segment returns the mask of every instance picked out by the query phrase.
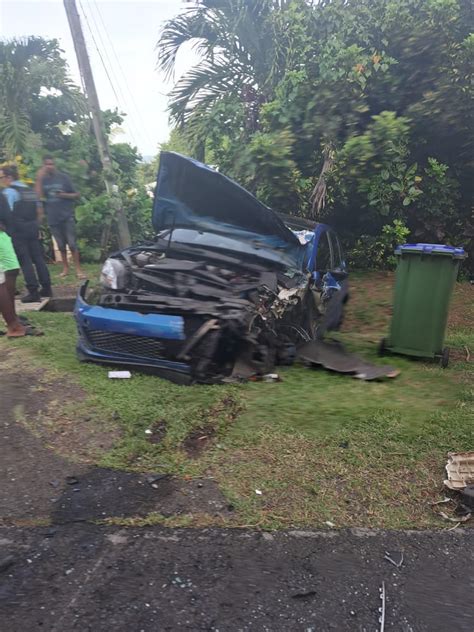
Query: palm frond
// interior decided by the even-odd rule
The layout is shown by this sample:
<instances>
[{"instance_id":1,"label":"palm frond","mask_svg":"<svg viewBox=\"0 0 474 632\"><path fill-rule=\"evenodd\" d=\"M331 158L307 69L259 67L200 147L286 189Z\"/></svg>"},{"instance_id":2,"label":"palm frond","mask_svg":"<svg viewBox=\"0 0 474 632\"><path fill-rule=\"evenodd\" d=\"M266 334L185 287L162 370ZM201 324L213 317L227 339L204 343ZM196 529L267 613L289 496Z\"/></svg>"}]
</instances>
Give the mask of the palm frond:
<instances>
[{"instance_id":1,"label":"palm frond","mask_svg":"<svg viewBox=\"0 0 474 632\"><path fill-rule=\"evenodd\" d=\"M36 56L41 57L49 50L48 42L39 36L30 36L26 37L16 38L0 41L0 64L8 62L17 68L23 68L27 67L32 58Z\"/></svg>"},{"instance_id":2,"label":"palm frond","mask_svg":"<svg viewBox=\"0 0 474 632\"><path fill-rule=\"evenodd\" d=\"M249 78L245 76L245 69L241 66L235 65L229 74L229 62L224 57L218 61L210 62L203 62L188 71L177 83L170 94L170 114L175 123L180 126L184 124L194 109L205 103L210 105L220 97L227 94L240 91L243 85L248 82Z\"/></svg>"},{"instance_id":3,"label":"palm frond","mask_svg":"<svg viewBox=\"0 0 474 632\"><path fill-rule=\"evenodd\" d=\"M160 35L156 48L158 52L157 67L164 72L166 78L173 77L177 54L182 45L189 42L193 42L194 48L206 55L217 44L218 36L215 19L212 13L205 10L189 9L166 23Z\"/></svg>"},{"instance_id":4,"label":"palm frond","mask_svg":"<svg viewBox=\"0 0 474 632\"><path fill-rule=\"evenodd\" d=\"M29 136L31 132L30 120L26 113L21 111L4 111L0 117L0 146L3 152L10 158L23 152L27 146Z\"/></svg>"},{"instance_id":5,"label":"palm frond","mask_svg":"<svg viewBox=\"0 0 474 632\"><path fill-rule=\"evenodd\" d=\"M277 58L277 24L273 18L275 13L283 10L286 4L280 0L197 0L192 6L165 24L157 44L158 56L158 67L168 79L173 76L178 53L183 45L191 43L200 54L201 62L183 75L175 84L169 96L171 119L178 125L184 125L197 107L202 114L227 93L239 93L243 101L249 102L249 85L255 95L251 103L259 104L271 98L271 90L281 65L281 60Z\"/></svg>"}]
</instances>

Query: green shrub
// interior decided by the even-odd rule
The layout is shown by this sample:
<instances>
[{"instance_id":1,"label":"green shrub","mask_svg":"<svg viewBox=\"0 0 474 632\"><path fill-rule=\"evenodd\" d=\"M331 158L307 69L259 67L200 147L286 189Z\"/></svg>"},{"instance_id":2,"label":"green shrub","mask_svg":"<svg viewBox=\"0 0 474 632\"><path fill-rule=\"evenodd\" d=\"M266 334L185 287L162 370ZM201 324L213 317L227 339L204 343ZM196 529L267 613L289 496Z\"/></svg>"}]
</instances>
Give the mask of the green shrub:
<instances>
[{"instance_id":1,"label":"green shrub","mask_svg":"<svg viewBox=\"0 0 474 632\"><path fill-rule=\"evenodd\" d=\"M396 246L405 243L410 231L401 220L396 219L390 224L384 225L381 232L378 236L366 235L362 235L356 242L354 246L348 253L348 261L350 266L356 268L366 268L373 269L394 268L396 264L396 259L394 252Z\"/></svg>"}]
</instances>

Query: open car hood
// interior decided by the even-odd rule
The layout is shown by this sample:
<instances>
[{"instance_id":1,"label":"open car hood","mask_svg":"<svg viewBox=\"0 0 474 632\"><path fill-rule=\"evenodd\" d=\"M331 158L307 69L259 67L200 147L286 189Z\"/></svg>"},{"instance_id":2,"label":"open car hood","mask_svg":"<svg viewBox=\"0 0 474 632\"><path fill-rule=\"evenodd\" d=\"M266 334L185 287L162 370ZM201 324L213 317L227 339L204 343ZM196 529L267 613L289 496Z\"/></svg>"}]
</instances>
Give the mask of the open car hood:
<instances>
[{"instance_id":1,"label":"open car hood","mask_svg":"<svg viewBox=\"0 0 474 632\"><path fill-rule=\"evenodd\" d=\"M156 232L171 228L191 228L199 231L224 234L243 240L257 241L271 249L282 249L296 261L300 258L301 247L297 238L294 234L272 210L257 200L254 196L232 180L211 168L195 160L173 152L161 152L153 211L153 226Z\"/></svg>"}]
</instances>

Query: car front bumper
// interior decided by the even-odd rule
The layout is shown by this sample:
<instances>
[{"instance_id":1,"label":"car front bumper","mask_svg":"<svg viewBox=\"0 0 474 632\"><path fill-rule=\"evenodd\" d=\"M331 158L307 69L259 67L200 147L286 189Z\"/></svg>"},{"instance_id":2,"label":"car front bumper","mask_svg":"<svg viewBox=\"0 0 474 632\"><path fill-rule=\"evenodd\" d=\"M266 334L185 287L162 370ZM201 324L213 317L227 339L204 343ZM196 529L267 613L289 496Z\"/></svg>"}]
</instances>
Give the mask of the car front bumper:
<instances>
[{"instance_id":1,"label":"car front bumper","mask_svg":"<svg viewBox=\"0 0 474 632\"><path fill-rule=\"evenodd\" d=\"M184 382L191 379L191 370L188 364L174 359L185 342L184 319L180 316L157 314L144 314L140 312L89 305L86 300L87 282L80 288L76 301L74 312L79 334L77 353L80 360L109 364L130 365L152 370L173 381Z\"/></svg>"}]
</instances>

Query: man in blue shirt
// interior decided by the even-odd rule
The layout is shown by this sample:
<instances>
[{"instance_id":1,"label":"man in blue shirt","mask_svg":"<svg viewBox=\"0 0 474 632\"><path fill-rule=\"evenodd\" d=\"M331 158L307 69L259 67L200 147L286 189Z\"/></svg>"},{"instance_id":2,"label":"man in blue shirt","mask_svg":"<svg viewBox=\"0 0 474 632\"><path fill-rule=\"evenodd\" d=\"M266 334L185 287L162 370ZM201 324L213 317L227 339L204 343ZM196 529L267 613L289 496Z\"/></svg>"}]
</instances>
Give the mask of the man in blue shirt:
<instances>
[{"instance_id":1,"label":"man in blue shirt","mask_svg":"<svg viewBox=\"0 0 474 632\"><path fill-rule=\"evenodd\" d=\"M4 188L2 192L6 199L11 211L11 220L8 228L24 276L28 294L20 300L24 303L39 302L44 297L52 297L51 282L49 271L45 261L42 245L39 236L39 225L41 217L41 209L35 192L25 184L18 179L18 170L14 164L0 168L0 182Z\"/></svg>"}]
</instances>

